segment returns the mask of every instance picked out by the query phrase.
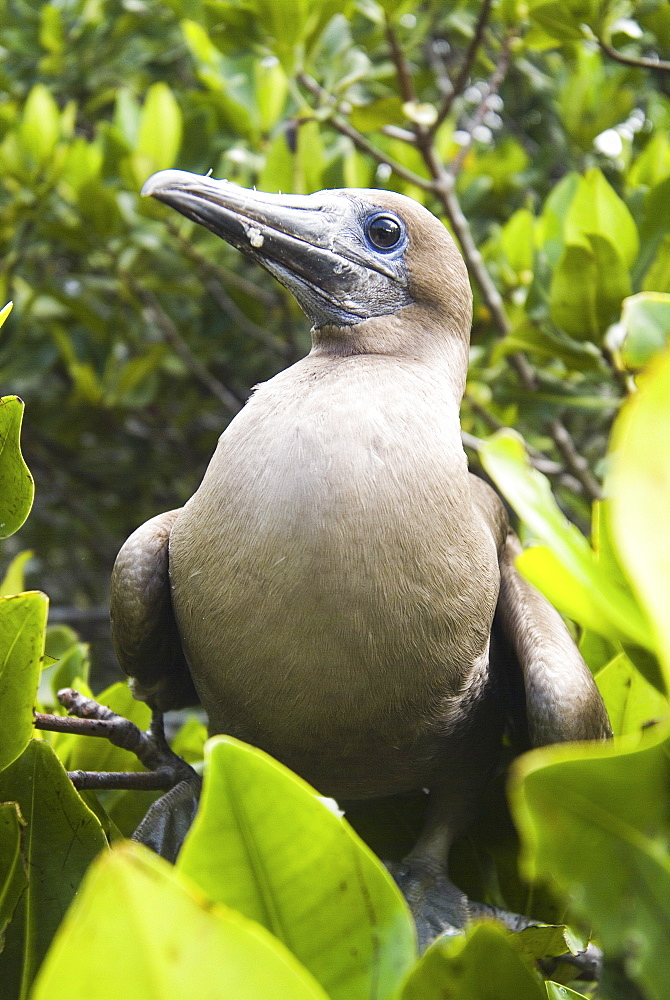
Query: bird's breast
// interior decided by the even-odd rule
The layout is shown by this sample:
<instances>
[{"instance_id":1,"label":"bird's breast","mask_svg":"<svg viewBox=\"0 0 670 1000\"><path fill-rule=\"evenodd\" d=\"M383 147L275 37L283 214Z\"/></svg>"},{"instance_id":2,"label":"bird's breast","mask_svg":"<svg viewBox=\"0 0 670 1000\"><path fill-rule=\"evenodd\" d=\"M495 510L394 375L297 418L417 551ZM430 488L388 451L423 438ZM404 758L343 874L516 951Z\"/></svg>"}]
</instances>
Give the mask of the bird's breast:
<instances>
[{"instance_id":1,"label":"bird's breast","mask_svg":"<svg viewBox=\"0 0 670 1000\"><path fill-rule=\"evenodd\" d=\"M414 747L414 759L428 758L459 717L472 674L485 675L490 626L497 596L498 576L495 547L472 509L455 407L430 384L408 385L408 377L385 381L382 393L378 377L310 378L310 371L291 382L285 373L263 386L223 435L202 484L177 521L169 543L174 605L189 664L214 730L226 731L260 745L295 764L290 753L360 758L381 747Z\"/></svg>"}]
</instances>

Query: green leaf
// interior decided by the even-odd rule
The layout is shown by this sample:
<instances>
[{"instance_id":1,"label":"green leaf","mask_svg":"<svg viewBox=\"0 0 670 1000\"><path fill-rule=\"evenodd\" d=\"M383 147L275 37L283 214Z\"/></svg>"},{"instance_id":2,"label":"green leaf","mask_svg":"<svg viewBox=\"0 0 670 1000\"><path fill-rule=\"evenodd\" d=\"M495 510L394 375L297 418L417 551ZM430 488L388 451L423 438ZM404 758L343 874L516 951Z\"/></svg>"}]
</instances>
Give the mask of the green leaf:
<instances>
[{"instance_id":1,"label":"green leaf","mask_svg":"<svg viewBox=\"0 0 670 1000\"><path fill-rule=\"evenodd\" d=\"M548 1000L590 1000L586 996L558 983L552 982L545 982Z\"/></svg>"},{"instance_id":2,"label":"green leaf","mask_svg":"<svg viewBox=\"0 0 670 1000\"><path fill-rule=\"evenodd\" d=\"M374 995L380 999L393 996L403 975L409 970L415 955L414 930L404 899L380 863L340 816L335 814L304 781L262 752L228 737L217 737L207 743L205 781L201 807L177 862L177 868L190 876L212 899L223 902L264 925L281 939L323 986L333 1000L354 1000Z\"/></svg>"},{"instance_id":3,"label":"green leaf","mask_svg":"<svg viewBox=\"0 0 670 1000\"><path fill-rule=\"evenodd\" d=\"M32 550L26 550L17 554L12 560L0 584L0 597L19 594L25 590L24 573L24 568L26 564L33 556Z\"/></svg>"},{"instance_id":4,"label":"green leaf","mask_svg":"<svg viewBox=\"0 0 670 1000\"><path fill-rule=\"evenodd\" d=\"M138 182L142 182L153 172L173 166L181 145L182 133L182 117L180 109L167 83L155 83L149 89L140 116L136 150L133 155L133 163Z\"/></svg>"},{"instance_id":5,"label":"green leaf","mask_svg":"<svg viewBox=\"0 0 670 1000\"><path fill-rule=\"evenodd\" d=\"M107 844L98 820L84 804L49 745L44 740L31 740L21 757L0 774L0 801L16 801L27 825L23 840L23 860L29 881L7 930L3 955L3 996L25 1000L33 978L90 862Z\"/></svg>"},{"instance_id":6,"label":"green leaf","mask_svg":"<svg viewBox=\"0 0 670 1000\"><path fill-rule=\"evenodd\" d=\"M620 745L589 744L546 748L528 753L513 764L510 787L511 807L523 841L522 868L528 878L551 882L568 898L576 914L592 923L605 951L625 959L628 973L642 983L650 1000L665 997L667 986L667 956L670 945L670 857L668 853L668 748L663 734L653 733L641 750L638 738L632 751L630 739Z\"/></svg>"},{"instance_id":7,"label":"green leaf","mask_svg":"<svg viewBox=\"0 0 670 1000\"><path fill-rule=\"evenodd\" d=\"M9 301L0 311L0 328L2 327L9 316L12 310L13 306L13 302Z\"/></svg>"},{"instance_id":8,"label":"green leaf","mask_svg":"<svg viewBox=\"0 0 670 1000\"><path fill-rule=\"evenodd\" d=\"M48 161L60 136L60 115L57 103L47 87L39 82L33 86L26 100L20 126L20 135L21 143L29 158L40 167Z\"/></svg>"},{"instance_id":9,"label":"green leaf","mask_svg":"<svg viewBox=\"0 0 670 1000\"><path fill-rule=\"evenodd\" d=\"M532 213L526 209L520 209L512 215L503 228L500 239L501 246L510 265L513 269L523 280L527 284L532 276L534 253L534 241L535 219Z\"/></svg>"},{"instance_id":10,"label":"green leaf","mask_svg":"<svg viewBox=\"0 0 670 1000\"><path fill-rule=\"evenodd\" d=\"M566 243L579 243L582 235L597 235L606 237L615 248L626 266L630 269L636 260L639 250L639 239L636 226L630 211L598 169L592 168L582 177L570 205L565 224Z\"/></svg>"},{"instance_id":11,"label":"green leaf","mask_svg":"<svg viewBox=\"0 0 670 1000\"><path fill-rule=\"evenodd\" d=\"M518 1000L546 1000L544 989L520 956L508 933L494 923L483 923L473 927L466 934L439 941L428 950L411 972L401 994L401 1000L442 1000L453 997L459 1000L498 1000L502 998Z\"/></svg>"},{"instance_id":12,"label":"green leaf","mask_svg":"<svg viewBox=\"0 0 670 1000\"><path fill-rule=\"evenodd\" d=\"M631 187L643 185L651 188L658 184L670 175L670 140L664 130L660 130L652 135L641 154L634 160L628 172L628 182Z\"/></svg>"},{"instance_id":13,"label":"green leaf","mask_svg":"<svg viewBox=\"0 0 670 1000\"><path fill-rule=\"evenodd\" d=\"M570 9L571 4L554 0L548 0L548 2L538 2L529 4L529 12L532 19L539 24L548 35L560 41L573 41L582 39L584 35L580 20L576 17Z\"/></svg>"},{"instance_id":14,"label":"green leaf","mask_svg":"<svg viewBox=\"0 0 670 1000\"><path fill-rule=\"evenodd\" d=\"M288 79L278 59L271 56L260 60L255 60L253 68L255 91L261 128L264 132L268 133L276 123L280 117L284 108L288 91Z\"/></svg>"},{"instance_id":15,"label":"green leaf","mask_svg":"<svg viewBox=\"0 0 670 1000\"><path fill-rule=\"evenodd\" d=\"M349 119L353 127L364 133L381 130L385 125L392 124L401 125L405 120L405 115L403 111L403 103L401 97L391 96L376 99L367 104L354 107Z\"/></svg>"},{"instance_id":16,"label":"green leaf","mask_svg":"<svg viewBox=\"0 0 670 1000\"><path fill-rule=\"evenodd\" d=\"M532 548L523 553L518 562L519 567L559 608L579 622L609 637L627 638L641 646L650 646L648 625L640 609L626 587L613 574L600 570L597 558L586 539L557 506L548 479L530 465L521 436L510 430L502 430L493 435L480 449L480 456L486 471L526 525L535 539L549 548L552 554Z\"/></svg>"},{"instance_id":17,"label":"green leaf","mask_svg":"<svg viewBox=\"0 0 670 1000\"><path fill-rule=\"evenodd\" d=\"M214 906L164 861L138 845L126 842L99 859L90 871L49 952L30 1000L69 1000L81 996L93 1000L163 1000L231 1000L327 1000L325 993L289 952L262 927L221 906Z\"/></svg>"},{"instance_id":18,"label":"green leaf","mask_svg":"<svg viewBox=\"0 0 670 1000\"><path fill-rule=\"evenodd\" d=\"M582 241L578 244L567 243L558 262L550 287L550 307L552 320L570 335L580 340L589 339L598 342L620 310L622 300L631 292L631 280L627 269L616 247L607 237L593 233L581 236Z\"/></svg>"},{"instance_id":19,"label":"green leaf","mask_svg":"<svg viewBox=\"0 0 670 1000\"><path fill-rule=\"evenodd\" d=\"M651 621L658 655L664 669L666 691L670 690L670 562L670 444L670 352L666 352L652 367L643 382L640 392L630 398L623 408L616 422L612 438L612 458L611 475L608 482L612 498L611 512L613 534L621 560Z\"/></svg>"},{"instance_id":20,"label":"green leaf","mask_svg":"<svg viewBox=\"0 0 670 1000\"><path fill-rule=\"evenodd\" d=\"M20 436L24 405L17 396L0 397L0 538L5 538L17 531L25 521L32 506L34 495L34 484L33 479L23 459L20 448Z\"/></svg>"},{"instance_id":21,"label":"green leaf","mask_svg":"<svg viewBox=\"0 0 670 1000\"><path fill-rule=\"evenodd\" d=\"M624 299L620 323L618 332L624 336L619 351L621 361L626 368L634 370L641 368L670 343L670 295L657 292L644 292Z\"/></svg>"},{"instance_id":22,"label":"green leaf","mask_svg":"<svg viewBox=\"0 0 670 1000\"><path fill-rule=\"evenodd\" d=\"M40 592L27 592L22 594L0 598L0 769L12 763L24 750L33 733L33 710L40 673L48 608L48 598Z\"/></svg>"},{"instance_id":23,"label":"green leaf","mask_svg":"<svg viewBox=\"0 0 670 1000\"><path fill-rule=\"evenodd\" d=\"M626 655L622 652L596 674L596 683L605 703L614 735L621 735L638 733L645 727L667 717L670 711L667 699L649 683Z\"/></svg>"},{"instance_id":24,"label":"green leaf","mask_svg":"<svg viewBox=\"0 0 670 1000\"><path fill-rule=\"evenodd\" d=\"M16 907L28 884L28 880L21 855L21 837L24 824L17 803L13 802L0 803L0 953L2 952L5 929L13 917Z\"/></svg>"},{"instance_id":25,"label":"green leaf","mask_svg":"<svg viewBox=\"0 0 670 1000\"><path fill-rule=\"evenodd\" d=\"M565 243L565 226L570 204L574 198L581 182L580 176L575 172L570 172L557 183L548 196L544 204L541 216L538 222L538 238L551 267L555 268L563 251Z\"/></svg>"}]
</instances>

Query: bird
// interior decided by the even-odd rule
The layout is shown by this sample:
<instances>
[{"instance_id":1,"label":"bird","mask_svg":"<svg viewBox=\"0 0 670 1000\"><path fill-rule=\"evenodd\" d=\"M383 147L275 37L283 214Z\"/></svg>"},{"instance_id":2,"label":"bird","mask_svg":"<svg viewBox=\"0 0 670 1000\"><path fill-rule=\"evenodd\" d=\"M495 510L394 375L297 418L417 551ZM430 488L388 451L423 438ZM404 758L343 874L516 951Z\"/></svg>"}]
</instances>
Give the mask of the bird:
<instances>
[{"instance_id":1,"label":"bird","mask_svg":"<svg viewBox=\"0 0 670 1000\"><path fill-rule=\"evenodd\" d=\"M511 727L524 747L610 738L609 718L591 674L558 612L516 570L520 545L499 495L470 470L461 440L460 411L468 364L472 298L466 265L445 225L419 202L387 189L335 189L304 195L267 193L172 168L150 176L141 191L207 228L264 268L291 292L312 324L310 354L259 386L223 432L200 486L184 507L160 514L137 529L120 549L112 575L110 604L114 647L136 695L161 712L199 701L207 712L210 734L227 733L265 750L309 781L322 794L340 800L372 799L427 788L429 801L425 827L395 874L427 939L450 928L461 928L478 908L448 879L448 850L472 821L500 762L504 735Z\"/></svg>"}]
</instances>

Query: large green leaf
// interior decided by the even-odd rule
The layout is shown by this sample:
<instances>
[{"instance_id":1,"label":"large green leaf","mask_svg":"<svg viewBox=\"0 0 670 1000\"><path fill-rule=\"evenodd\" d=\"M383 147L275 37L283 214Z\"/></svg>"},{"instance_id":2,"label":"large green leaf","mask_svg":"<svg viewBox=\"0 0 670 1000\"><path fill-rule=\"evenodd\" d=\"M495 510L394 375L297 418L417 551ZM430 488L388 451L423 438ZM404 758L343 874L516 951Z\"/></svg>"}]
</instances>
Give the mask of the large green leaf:
<instances>
[{"instance_id":1,"label":"large green leaf","mask_svg":"<svg viewBox=\"0 0 670 1000\"><path fill-rule=\"evenodd\" d=\"M555 323L571 336L581 340L588 339L598 342L620 310L622 300L631 293L631 280L627 269L618 249L608 236L596 232L582 235L580 242L568 242L558 262L550 287L550 299L551 317Z\"/></svg>"},{"instance_id":2,"label":"large green leaf","mask_svg":"<svg viewBox=\"0 0 670 1000\"><path fill-rule=\"evenodd\" d=\"M457 1000L546 1000L545 991L538 979L530 970L513 944L508 933L494 923L482 923L469 931L466 936L458 936L435 943L421 959L409 975L401 995L401 1000L441 1000L452 997Z\"/></svg>"},{"instance_id":3,"label":"large green leaf","mask_svg":"<svg viewBox=\"0 0 670 1000\"><path fill-rule=\"evenodd\" d=\"M546 748L526 754L513 765L510 789L511 805L523 843L522 866L527 878L548 881L568 898L577 914L592 924L606 951L625 959L629 974L640 980L648 991L645 996L659 1000L667 995L667 957L670 947L670 856L668 852L668 782L670 774L666 736L653 733L641 747L638 737L618 745L585 745Z\"/></svg>"},{"instance_id":4,"label":"large green leaf","mask_svg":"<svg viewBox=\"0 0 670 1000\"><path fill-rule=\"evenodd\" d=\"M335 1000L356 1000L373 996L378 1000L393 996L403 975L409 970L415 955L414 930L405 902L384 868L346 823L300 778L260 751L227 737L216 737L207 744L207 767L201 808L176 864L179 870L186 872L209 896L236 909L267 927L289 947Z\"/></svg>"},{"instance_id":5,"label":"large green leaf","mask_svg":"<svg viewBox=\"0 0 670 1000\"><path fill-rule=\"evenodd\" d=\"M519 569L564 612L582 624L614 639L627 638L641 646L650 646L649 628L643 614L625 585L609 567L601 568L596 555L583 535L565 516L557 505L547 478L531 467L521 436L510 430L503 430L493 435L480 449L480 456L485 469L528 528L532 537L544 545L528 549L518 560Z\"/></svg>"},{"instance_id":6,"label":"large green leaf","mask_svg":"<svg viewBox=\"0 0 670 1000\"><path fill-rule=\"evenodd\" d=\"M33 712L41 666L48 609L48 598L40 592L26 592L18 595L0 598L0 768L7 766L22 753L33 732Z\"/></svg>"},{"instance_id":7,"label":"large green leaf","mask_svg":"<svg viewBox=\"0 0 670 1000\"><path fill-rule=\"evenodd\" d=\"M20 435L24 405L17 396L0 397L0 538L5 538L17 531L25 521L31 509L34 495L34 481L21 455L20 444Z\"/></svg>"},{"instance_id":8,"label":"large green leaf","mask_svg":"<svg viewBox=\"0 0 670 1000\"><path fill-rule=\"evenodd\" d=\"M286 948L262 927L221 906L214 906L165 862L138 845L127 842L100 859L90 871L47 956L32 995L32 1000L71 1000L82 997L93 1000L183 1000L327 1000L325 993Z\"/></svg>"},{"instance_id":9,"label":"large green leaf","mask_svg":"<svg viewBox=\"0 0 670 1000\"><path fill-rule=\"evenodd\" d=\"M0 980L3 984L3 1000L26 1000L33 978L90 862L106 845L106 839L97 819L78 795L58 759L45 741L32 739L21 756L0 774L0 801L17 802L27 826L23 838L22 854L28 883L7 929L5 947L0 958Z\"/></svg>"},{"instance_id":10,"label":"large green leaf","mask_svg":"<svg viewBox=\"0 0 670 1000\"><path fill-rule=\"evenodd\" d=\"M0 584L0 597L11 595L17 595L25 591L24 572L25 564L33 557L33 553L30 549L18 553L12 560L5 573Z\"/></svg>"},{"instance_id":11,"label":"large green leaf","mask_svg":"<svg viewBox=\"0 0 670 1000\"><path fill-rule=\"evenodd\" d=\"M670 343L670 295L658 292L644 292L624 299L620 322L623 338L619 351L621 360L628 369L637 369L644 366Z\"/></svg>"},{"instance_id":12,"label":"large green leaf","mask_svg":"<svg viewBox=\"0 0 670 1000\"><path fill-rule=\"evenodd\" d=\"M26 101L20 127L20 135L23 148L36 165L43 166L51 155L60 135L60 115L58 105L46 84L37 83L32 88Z\"/></svg>"},{"instance_id":13,"label":"large green leaf","mask_svg":"<svg viewBox=\"0 0 670 1000\"><path fill-rule=\"evenodd\" d=\"M567 243L579 243L582 235L597 235L607 238L617 251L627 268L631 268L637 257L639 249L639 239L636 226L630 211L599 170L594 168L587 171L580 181L570 205L565 223L565 235Z\"/></svg>"},{"instance_id":14,"label":"large green leaf","mask_svg":"<svg viewBox=\"0 0 670 1000\"><path fill-rule=\"evenodd\" d=\"M173 166L181 145L182 131L182 117L180 108L172 92L166 83L160 82L152 85L149 89L140 115L136 149L133 156L133 162L138 181L142 182L153 172Z\"/></svg>"},{"instance_id":15,"label":"large green leaf","mask_svg":"<svg viewBox=\"0 0 670 1000\"><path fill-rule=\"evenodd\" d=\"M667 700L642 674L625 654L621 653L596 674L596 682L607 709L613 733L619 735L638 733L649 724L667 718L670 711Z\"/></svg>"},{"instance_id":16,"label":"large green leaf","mask_svg":"<svg viewBox=\"0 0 670 1000\"><path fill-rule=\"evenodd\" d=\"M612 440L613 458L609 485L612 496L611 512L614 537L622 560L653 625L659 657L665 672L666 688L670 691L670 527L670 508L670 352L666 352L644 379L640 392L632 397L624 407L615 425Z\"/></svg>"},{"instance_id":17,"label":"large green leaf","mask_svg":"<svg viewBox=\"0 0 670 1000\"><path fill-rule=\"evenodd\" d=\"M12 918L17 904L28 884L28 879L23 863L21 848L21 839L23 823L17 803L13 802L0 803L0 954L2 951L5 928Z\"/></svg>"}]
</instances>

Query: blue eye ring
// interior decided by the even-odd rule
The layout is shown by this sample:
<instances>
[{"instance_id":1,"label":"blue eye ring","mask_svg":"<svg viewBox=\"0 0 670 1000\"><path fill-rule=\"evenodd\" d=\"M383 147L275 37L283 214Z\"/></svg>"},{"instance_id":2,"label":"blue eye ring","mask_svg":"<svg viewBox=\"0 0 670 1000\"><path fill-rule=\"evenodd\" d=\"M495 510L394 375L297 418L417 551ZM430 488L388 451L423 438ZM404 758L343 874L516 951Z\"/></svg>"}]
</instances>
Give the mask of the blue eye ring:
<instances>
[{"instance_id":1,"label":"blue eye ring","mask_svg":"<svg viewBox=\"0 0 670 1000\"><path fill-rule=\"evenodd\" d=\"M391 213L383 212L370 216L365 223L365 234L368 241L374 249L386 253L394 251L403 243L405 235L405 228L401 220Z\"/></svg>"}]
</instances>

